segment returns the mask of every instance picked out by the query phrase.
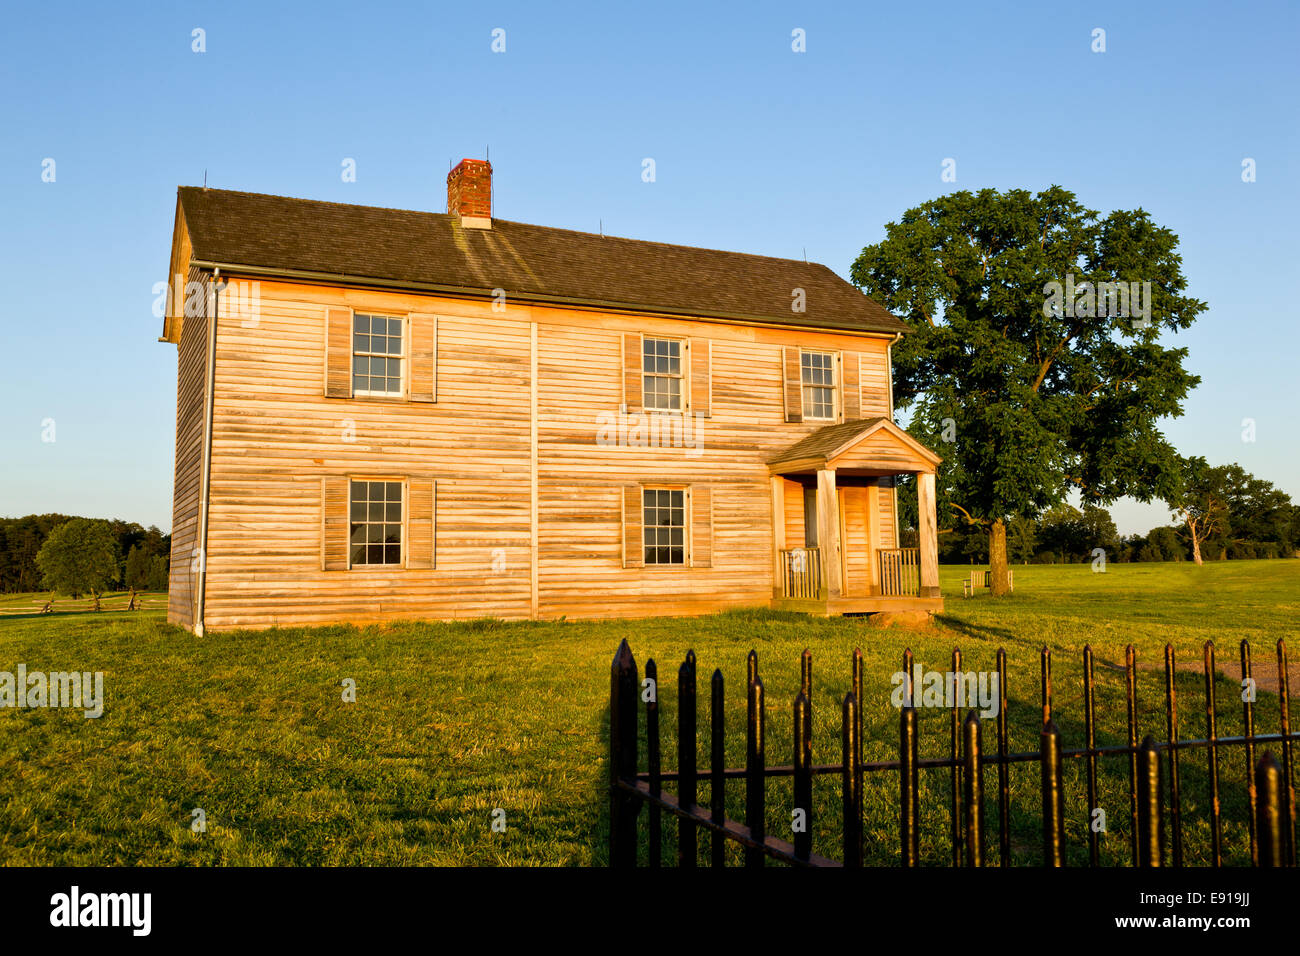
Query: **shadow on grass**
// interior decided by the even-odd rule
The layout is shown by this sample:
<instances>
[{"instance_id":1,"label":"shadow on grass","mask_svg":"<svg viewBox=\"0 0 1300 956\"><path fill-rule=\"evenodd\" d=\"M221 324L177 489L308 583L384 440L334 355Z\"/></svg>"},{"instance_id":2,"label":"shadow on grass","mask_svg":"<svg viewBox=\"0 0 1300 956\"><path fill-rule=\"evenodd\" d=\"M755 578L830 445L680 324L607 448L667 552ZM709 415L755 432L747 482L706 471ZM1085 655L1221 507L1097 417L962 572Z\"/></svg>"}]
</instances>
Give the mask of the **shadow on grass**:
<instances>
[{"instance_id":1,"label":"shadow on grass","mask_svg":"<svg viewBox=\"0 0 1300 956\"><path fill-rule=\"evenodd\" d=\"M933 620L938 624L972 639L985 642L1007 642L1019 645L1028 645L1026 641L1007 629L975 625L969 622L946 615L936 614Z\"/></svg>"}]
</instances>

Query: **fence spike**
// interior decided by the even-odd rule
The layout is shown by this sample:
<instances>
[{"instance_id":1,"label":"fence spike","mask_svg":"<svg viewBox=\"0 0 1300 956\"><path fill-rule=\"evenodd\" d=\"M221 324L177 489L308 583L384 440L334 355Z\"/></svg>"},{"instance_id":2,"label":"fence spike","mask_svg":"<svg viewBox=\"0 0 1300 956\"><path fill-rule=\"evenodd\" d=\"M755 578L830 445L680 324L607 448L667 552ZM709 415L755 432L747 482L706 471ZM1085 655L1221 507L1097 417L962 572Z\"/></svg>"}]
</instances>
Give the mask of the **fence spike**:
<instances>
[{"instance_id":1,"label":"fence spike","mask_svg":"<svg viewBox=\"0 0 1300 956\"><path fill-rule=\"evenodd\" d=\"M899 747L901 864L905 867L917 867L919 862L919 781L918 777L919 737L915 707L909 704L900 709L900 743Z\"/></svg>"},{"instance_id":2,"label":"fence spike","mask_svg":"<svg viewBox=\"0 0 1300 956\"><path fill-rule=\"evenodd\" d=\"M1258 829L1256 795L1253 695L1242 692L1244 741L1245 773L1247 783L1248 805L1248 826L1250 838L1251 860L1253 866L1259 866ZM1241 639L1240 644L1240 655L1243 690L1252 683L1250 647L1247 639Z\"/></svg>"},{"instance_id":3,"label":"fence spike","mask_svg":"<svg viewBox=\"0 0 1300 956\"><path fill-rule=\"evenodd\" d=\"M974 868L983 867L983 799L982 776L982 733L981 724L975 710L971 708L963 724L963 752L965 784L964 791L964 818L966 841L966 866Z\"/></svg>"},{"instance_id":4,"label":"fence spike","mask_svg":"<svg viewBox=\"0 0 1300 956\"><path fill-rule=\"evenodd\" d=\"M1286 823L1283 804L1282 771L1272 753L1266 750L1255 771L1255 787L1257 795L1257 816L1259 827L1259 867L1281 867L1286 865L1284 828Z\"/></svg>"},{"instance_id":5,"label":"fence spike","mask_svg":"<svg viewBox=\"0 0 1300 956\"><path fill-rule=\"evenodd\" d=\"M747 704L746 802L745 819L752 839L760 843L765 840L765 723L763 683L756 676L748 685ZM760 850L748 847L745 851L745 866L764 866L764 856Z\"/></svg>"},{"instance_id":6,"label":"fence spike","mask_svg":"<svg viewBox=\"0 0 1300 956\"><path fill-rule=\"evenodd\" d=\"M1007 660L1005 650L1000 647L997 654L997 664L999 679L999 709L997 719L998 751L999 813L999 854L1001 867L1008 867L1010 863L1009 782L1009 768L1008 757L1009 745L1008 722Z\"/></svg>"},{"instance_id":7,"label":"fence spike","mask_svg":"<svg viewBox=\"0 0 1300 956\"><path fill-rule=\"evenodd\" d=\"M1277 650L1281 732L1283 736L1281 743L1282 755L1281 767L1282 775L1282 810L1285 816L1283 822L1283 848L1288 866L1295 867L1297 863L1294 829L1296 820L1296 801L1293 770L1293 747L1291 738L1288 653L1285 639L1277 639Z\"/></svg>"},{"instance_id":8,"label":"fence spike","mask_svg":"<svg viewBox=\"0 0 1300 956\"><path fill-rule=\"evenodd\" d=\"M1044 866L1064 867L1064 820L1062 774L1062 759L1059 730L1053 722L1048 721L1043 726L1040 736L1041 789L1042 805L1042 826L1044 849Z\"/></svg>"},{"instance_id":9,"label":"fence spike","mask_svg":"<svg viewBox=\"0 0 1300 956\"><path fill-rule=\"evenodd\" d=\"M689 650L678 672L678 750L679 800L683 808L690 811L698 804L697 750L698 740L696 683L696 660L693 650ZM697 825L691 820L679 818L679 866L694 867L697 862Z\"/></svg>"},{"instance_id":10,"label":"fence spike","mask_svg":"<svg viewBox=\"0 0 1300 956\"><path fill-rule=\"evenodd\" d=\"M1144 868L1163 867L1164 838L1161 799L1161 757L1154 740L1149 735L1143 741L1138 754L1138 845L1137 866Z\"/></svg>"},{"instance_id":11,"label":"fence spike","mask_svg":"<svg viewBox=\"0 0 1300 956\"><path fill-rule=\"evenodd\" d=\"M641 802L621 789L620 783L635 783L637 760L637 667L629 645L624 638L611 662L610 733L610 865L616 867L633 867L636 862L636 816Z\"/></svg>"},{"instance_id":12,"label":"fence spike","mask_svg":"<svg viewBox=\"0 0 1300 956\"><path fill-rule=\"evenodd\" d=\"M807 860L811 853L811 835L813 810L812 801L811 746L811 705L807 696L802 691L796 696L793 706L792 740L793 744L793 794L795 811L803 811L802 829L795 831L793 835L794 854L800 859Z\"/></svg>"},{"instance_id":13,"label":"fence spike","mask_svg":"<svg viewBox=\"0 0 1300 956\"><path fill-rule=\"evenodd\" d=\"M1086 747L1089 752L1086 760L1088 815L1089 865L1096 868L1099 864L1099 853L1100 835L1093 824L1093 815L1098 807L1098 794L1097 777L1098 759L1095 750L1095 719L1093 653L1090 644L1086 644L1083 650L1085 727L1086 737Z\"/></svg>"},{"instance_id":14,"label":"fence spike","mask_svg":"<svg viewBox=\"0 0 1300 956\"><path fill-rule=\"evenodd\" d=\"M1126 646L1125 657L1126 702L1127 716L1127 742L1129 750L1130 839L1131 857L1136 867L1139 855L1138 834L1138 805L1137 782L1138 766L1136 724L1136 654L1133 644Z\"/></svg>"},{"instance_id":15,"label":"fence spike","mask_svg":"<svg viewBox=\"0 0 1300 956\"><path fill-rule=\"evenodd\" d=\"M1183 862L1180 777L1179 772L1179 749L1171 745L1169 757L1170 799L1170 817L1172 840L1172 862L1174 867L1181 867ZM1169 743L1176 745L1178 741L1178 721L1176 683L1176 666L1173 645L1168 643L1164 647L1165 679L1166 733Z\"/></svg>"},{"instance_id":16,"label":"fence spike","mask_svg":"<svg viewBox=\"0 0 1300 956\"><path fill-rule=\"evenodd\" d=\"M1215 682L1216 676L1215 650L1213 641L1207 640L1203 647L1203 660L1205 684L1205 703L1207 751L1207 768L1211 802L1212 867L1222 867L1222 843L1217 732L1217 706Z\"/></svg>"},{"instance_id":17,"label":"fence spike","mask_svg":"<svg viewBox=\"0 0 1300 956\"><path fill-rule=\"evenodd\" d=\"M860 711L856 695L852 691L845 695L842 707L842 759L841 768L843 835L843 862L846 867L862 867L862 794L860 720Z\"/></svg>"},{"instance_id":18,"label":"fence spike","mask_svg":"<svg viewBox=\"0 0 1300 956\"><path fill-rule=\"evenodd\" d=\"M662 794L657 665L653 657L646 660L644 673L647 680L651 681L654 692L646 703L646 724L647 752L650 792L657 797ZM662 816L660 807L653 804L649 807L648 862L651 868L661 867L662 849Z\"/></svg>"},{"instance_id":19,"label":"fence spike","mask_svg":"<svg viewBox=\"0 0 1300 956\"><path fill-rule=\"evenodd\" d=\"M962 772L959 758L961 735L961 722L960 709L957 697L957 684L961 681L962 656L959 648L953 647L951 660L952 686L952 700L950 714L950 756L951 760L950 775L950 810L952 841L952 866L957 867L962 864L964 835L961 807Z\"/></svg>"},{"instance_id":20,"label":"fence spike","mask_svg":"<svg viewBox=\"0 0 1300 956\"><path fill-rule=\"evenodd\" d=\"M711 679L711 707L710 712L711 728L710 782L711 821L720 827L725 821L725 731L724 678L720 669L715 669ZM722 868L725 864L725 837L716 831L711 834L711 866Z\"/></svg>"}]
</instances>

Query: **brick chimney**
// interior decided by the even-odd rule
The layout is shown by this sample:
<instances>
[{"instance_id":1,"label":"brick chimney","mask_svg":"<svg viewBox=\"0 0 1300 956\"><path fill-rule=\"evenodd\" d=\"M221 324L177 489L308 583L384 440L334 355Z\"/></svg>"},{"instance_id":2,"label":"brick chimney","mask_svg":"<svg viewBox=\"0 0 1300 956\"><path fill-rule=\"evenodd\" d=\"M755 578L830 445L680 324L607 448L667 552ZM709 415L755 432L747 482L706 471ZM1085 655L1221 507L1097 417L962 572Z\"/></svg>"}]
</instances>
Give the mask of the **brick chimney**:
<instances>
[{"instance_id":1,"label":"brick chimney","mask_svg":"<svg viewBox=\"0 0 1300 956\"><path fill-rule=\"evenodd\" d=\"M491 229L492 201L492 167L488 161L465 158L447 176L447 213L460 216L461 225L466 228Z\"/></svg>"}]
</instances>

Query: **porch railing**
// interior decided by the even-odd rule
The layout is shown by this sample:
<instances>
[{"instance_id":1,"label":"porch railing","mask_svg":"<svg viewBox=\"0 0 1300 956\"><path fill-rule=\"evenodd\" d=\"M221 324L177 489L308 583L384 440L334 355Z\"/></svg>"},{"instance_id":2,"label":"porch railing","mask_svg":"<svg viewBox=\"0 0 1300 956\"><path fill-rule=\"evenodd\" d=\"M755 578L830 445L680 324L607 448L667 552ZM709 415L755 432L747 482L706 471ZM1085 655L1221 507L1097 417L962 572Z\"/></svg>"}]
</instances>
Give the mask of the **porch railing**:
<instances>
[{"instance_id":1,"label":"porch railing","mask_svg":"<svg viewBox=\"0 0 1300 956\"><path fill-rule=\"evenodd\" d=\"M886 596L919 596L920 592L918 548L897 548L895 549L878 549L879 581L880 594Z\"/></svg>"},{"instance_id":2,"label":"porch railing","mask_svg":"<svg viewBox=\"0 0 1300 956\"><path fill-rule=\"evenodd\" d=\"M822 586L820 548L798 548L781 551L782 587L782 596L789 598L800 598L815 599L820 598Z\"/></svg>"}]
</instances>

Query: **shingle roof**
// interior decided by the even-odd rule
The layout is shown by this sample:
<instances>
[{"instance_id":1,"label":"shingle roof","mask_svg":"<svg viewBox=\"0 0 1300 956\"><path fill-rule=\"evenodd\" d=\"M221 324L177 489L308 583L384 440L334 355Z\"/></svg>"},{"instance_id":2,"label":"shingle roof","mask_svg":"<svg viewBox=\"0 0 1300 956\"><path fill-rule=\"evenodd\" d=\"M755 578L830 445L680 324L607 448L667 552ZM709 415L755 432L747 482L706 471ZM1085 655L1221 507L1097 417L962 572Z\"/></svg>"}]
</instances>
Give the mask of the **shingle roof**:
<instances>
[{"instance_id":1,"label":"shingle roof","mask_svg":"<svg viewBox=\"0 0 1300 956\"><path fill-rule=\"evenodd\" d=\"M803 327L892 333L906 331L906 325L822 264L612 237L493 219L491 229L464 229L455 215L350 205L197 187L179 187L179 197L196 261L339 276L344 279L443 287L488 295L500 287L508 296L595 304L645 311L764 321ZM793 289L805 290L806 312L792 312Z\"/></svg>"},{"instance_id":2,"label":"shingle roof","mask_svg":"<svg viewBox=\"0 0 1300 956\"><path fill-rule=\"evenodd\" d=\"M775 465L784 462L811 459L827 459L860 434L872 428L883 419L879 417L874 417L825 426L813 432L772 458L769 463Z\"/></svg>"}]
</instances>

